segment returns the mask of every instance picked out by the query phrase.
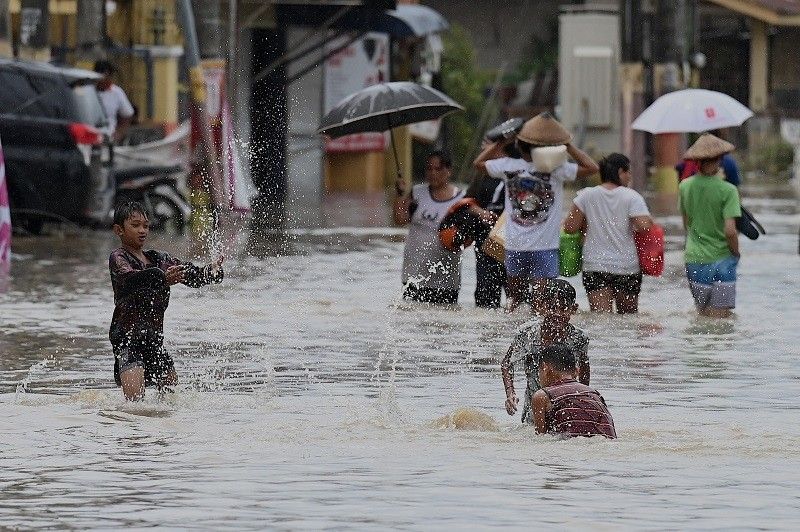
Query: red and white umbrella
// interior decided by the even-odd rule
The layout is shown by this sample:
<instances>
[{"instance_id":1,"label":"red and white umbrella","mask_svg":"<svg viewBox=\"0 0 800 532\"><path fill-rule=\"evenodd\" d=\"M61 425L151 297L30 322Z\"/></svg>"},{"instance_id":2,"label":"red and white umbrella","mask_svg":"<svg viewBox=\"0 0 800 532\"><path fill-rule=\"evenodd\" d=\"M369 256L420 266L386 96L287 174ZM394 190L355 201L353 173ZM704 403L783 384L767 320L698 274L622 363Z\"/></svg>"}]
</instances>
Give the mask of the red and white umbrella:
<instances>
[{"instance_id":1,"label":"red and white umbrella","mask_svg":"<svg viewBox=\"0 0 800 532\"><path fill-rule=\"evenodd\" d=\"M702 89L685 89L663 95L650 105L632 124L632 128L654 134L671 133L699 133L727 127L737 127L753 116L753 112L733 98L723 93Z\"/></svg>"}]
</instances>

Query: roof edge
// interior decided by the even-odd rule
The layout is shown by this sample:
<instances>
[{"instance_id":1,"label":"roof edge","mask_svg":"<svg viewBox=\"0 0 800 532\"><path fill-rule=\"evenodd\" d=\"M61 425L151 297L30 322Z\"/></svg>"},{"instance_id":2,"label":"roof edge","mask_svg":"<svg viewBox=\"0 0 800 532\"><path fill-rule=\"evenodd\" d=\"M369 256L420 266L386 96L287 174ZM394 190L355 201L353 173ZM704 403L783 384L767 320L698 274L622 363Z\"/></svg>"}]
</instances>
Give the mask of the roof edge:
<instances>
[{"instance_id":1,"label":"roof edge","mask_svg":"<svg viewBox=\"0 0 800 532\"><path fill-rule=\"evenodd\" d=\"M757 2L752 0L707 0L709 2L766 23L777 26L800 26L800 15L784 15Z\"/></svg>"}]
</instances>

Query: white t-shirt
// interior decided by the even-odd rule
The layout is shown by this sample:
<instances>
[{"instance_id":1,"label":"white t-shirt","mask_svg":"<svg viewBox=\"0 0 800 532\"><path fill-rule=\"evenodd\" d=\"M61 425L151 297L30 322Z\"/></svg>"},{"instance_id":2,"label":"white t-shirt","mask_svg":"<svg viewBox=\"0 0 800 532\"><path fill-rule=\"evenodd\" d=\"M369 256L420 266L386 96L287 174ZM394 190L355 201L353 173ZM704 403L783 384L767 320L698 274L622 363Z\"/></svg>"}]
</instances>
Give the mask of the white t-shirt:
<instances>
[{"instance_id":1,"label":"white t-shirt","mask_svg":"<svg viewBox=\"0 0 800 532\"><path fill-rule=\"evenodd\" d=\"M460 285L461 253L447 250L442 245L439 239L439 225L451 207L465 196L465 191L456 188L455 196L445 201L437 201L431 196L428 184L418 184L412 188L412 201L416 206L411 218L405 246L402 275L403 284L411 283L420 287L459 291Z\"/></svg>"},{"instance_id":2,"label":"white t-shirt","mask_svg":"<svg viewBox=\"0 0 800 532\"><path fill-rule=\"evenodd\" d=\"M549 173L538 172L533 164L524 160L505 157L485 162L487 173L492 177L504 179L506 183L505 210L508 214L505 248L509 251L534 251L558 249L562 217L563 185L564 181L573 181L577 178L578 164L566 162Z\"/></svg>"},{"instance_id":3,"label":"white t-shirt","mask_svg":"<svg viewBox=\"0 0 800 532\"><path fill-rule=\"evenodd\" d=\"M608 189L601 185L581 190L573 202L583 213L586 219L587 229L583 249L583 270L624 275L640 273L639 261L634 241L631 217L650 215L643 197L637 192L624 186Z\"/></svg>"},{"instance_id":4,"label":"white t-shirt","mask_svg":"<svg viewBox=\"0 0 800 532\"><path fill-rule=\"evenodd\" d=\"M118 115L128 119L133 116L134 110L123 89L113 83L107 90L102 91L98 91L100 98L108 120L107 133L113 135L117 127Z\"/></svg>"}]
</instances>

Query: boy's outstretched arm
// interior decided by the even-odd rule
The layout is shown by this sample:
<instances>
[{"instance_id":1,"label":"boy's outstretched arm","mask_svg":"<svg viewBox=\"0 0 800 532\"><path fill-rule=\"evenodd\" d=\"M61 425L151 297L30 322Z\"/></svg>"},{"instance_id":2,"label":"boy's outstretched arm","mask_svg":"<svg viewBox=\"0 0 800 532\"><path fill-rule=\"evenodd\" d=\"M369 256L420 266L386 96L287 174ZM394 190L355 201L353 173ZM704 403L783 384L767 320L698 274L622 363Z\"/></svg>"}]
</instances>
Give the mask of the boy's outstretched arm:
<instances>
[{"instance_id":1,"label":"boy's outstretched arm","mask_svg":"<svg viewBox=\"0 0 800 532\"><path fill-rule=\"evenodd\" d=\"M546 419L546 414L552 407L552 405L549 398L544 390L541 389L535 392L531 400L531 407L533 412L534 424L536 432L542 434L547 432Z\"/></svg>"},{"instance_id":2,"label":"boy's outstretched arm","mask_svg":"<svg viewBox=\"0 0 800 532\"><path fill-rule=\"evenodd\" d=\"M513 376L513 363L511 359L514 345L509 348L501 363L501 370L506 396L505 406L509 415L514 415L517 410L518 399L514 389Z\"/></svg>"},{"instance_id":3,"label":"boy's outstretched arm","mask_svg":"<svg viewBox=\"0 0 800 532\"><path fill-rule=\"evenodd\" d=\"M222 268L223 256L221 256L212 263L201 267L187 261L183 261L167 256L166 261L174 266L178 266L182 267L183 273L183 279L181 282L189 287L198 288L205 285L221 283L224 278L224 271Z\"/></svg>"}]
</instances>

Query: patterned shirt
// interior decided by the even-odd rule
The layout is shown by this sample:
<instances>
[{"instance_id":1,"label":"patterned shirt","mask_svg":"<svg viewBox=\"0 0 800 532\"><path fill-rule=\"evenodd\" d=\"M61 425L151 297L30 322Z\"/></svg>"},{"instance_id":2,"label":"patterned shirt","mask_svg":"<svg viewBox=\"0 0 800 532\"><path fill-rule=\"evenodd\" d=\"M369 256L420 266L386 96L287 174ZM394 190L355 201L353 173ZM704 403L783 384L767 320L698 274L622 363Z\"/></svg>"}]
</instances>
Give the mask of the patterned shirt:
<instances>
[{"instance_id":1,"label":"patterned shirt","mask_svg":"<svg viewBox=\"0 0 800 532\"><path fill-rule=\"evenodd\" d=\"M507 368L513 376L514 368L522 364L524 368L527 381L527 384L522 413L522 422L532 422L530 407L531 398L535 392L541 388L538 378L538 355L543 347L541 340L541 332L542 318L535 317L522 325L513 341L509 350L502 362L502 367ZM588 364L588 349L589 339L582 330L568 324L568 331L565 343L575 353L578 366Z\"/></svg>"}]
</instances>

